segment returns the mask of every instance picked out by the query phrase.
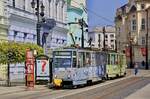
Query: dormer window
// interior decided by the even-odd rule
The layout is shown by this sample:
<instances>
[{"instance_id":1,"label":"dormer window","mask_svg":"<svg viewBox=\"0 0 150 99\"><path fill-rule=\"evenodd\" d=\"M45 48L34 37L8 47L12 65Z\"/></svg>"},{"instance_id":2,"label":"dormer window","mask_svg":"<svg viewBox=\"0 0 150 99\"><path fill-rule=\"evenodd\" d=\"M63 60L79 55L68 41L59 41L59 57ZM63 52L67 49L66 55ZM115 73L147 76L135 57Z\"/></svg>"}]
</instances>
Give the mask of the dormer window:
<instances>
[{"instance_id":1,"label":"dormer window","mask_svg":"<svg viewBox=\"0 0 150 99\"><path fill-rule=\"evenodd\" d=\"M145 4L141 4L141 9L145 9Z\"/></svg>"}]
</instances>

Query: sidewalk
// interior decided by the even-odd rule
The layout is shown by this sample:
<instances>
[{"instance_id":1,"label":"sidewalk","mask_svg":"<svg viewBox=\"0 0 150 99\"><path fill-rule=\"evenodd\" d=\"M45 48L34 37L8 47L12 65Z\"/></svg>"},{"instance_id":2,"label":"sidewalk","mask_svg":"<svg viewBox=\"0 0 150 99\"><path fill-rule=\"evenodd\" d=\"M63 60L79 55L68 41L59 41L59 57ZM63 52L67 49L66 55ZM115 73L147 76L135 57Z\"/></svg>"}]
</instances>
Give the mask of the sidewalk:
<instances>
[{"instance_id":1,"label":"sidewalk","mask_svg":"<svg viewBox=\"0 0 150 99\"><path fill-rule=\"evenodd\" d=\"M0 95L5 94L17 93L18 92L28 91L29 89L28 90L26 86L13 86L11 87L0 87ZM49 88L45 86L47 85L35 85L33 89L31 90L34 91L39 91L42 90L47 89Z\"/></svg>"},{"instance_id":2,"label":"sidewalk","mask_svg":"<svg viewBox=\"0 0 150 99\"><path fill-rule=\"evenodd\" d=\"M128 74L127 75L133 76L137 76L142 77L140 76L144 77L142 76L146 77L150 77L150 70L146 70L140 69L139 70L137 74L138 75L134 75L134 69L127 69Z\"/></svg>"},{"instance_id":3,"label":"sidewalk","mask_svg":"<svg viewBox=\"0 0 150 99\"><path fill-rule=\"evenodd\" d=\"M149 84L146 86L134 93L125 98L126 99L150 99L150 84Z\"/></svg>"},{"instance_id":4,"label":"sidewalk","mask_svg":"<svg viewBox=\"0 0 150 99\"><path fill-rule=\"evenodd\" d=\"M150 82L149 84L142 88L138 90L134 93L125 98L126 99L150 99ZM135 76L139 76L140 78L140 76L145 77L150 77L150 70L140 70L138 74ZM132 69L131 71L132 75L134 73Z\"/></svg>"}]
</instances>

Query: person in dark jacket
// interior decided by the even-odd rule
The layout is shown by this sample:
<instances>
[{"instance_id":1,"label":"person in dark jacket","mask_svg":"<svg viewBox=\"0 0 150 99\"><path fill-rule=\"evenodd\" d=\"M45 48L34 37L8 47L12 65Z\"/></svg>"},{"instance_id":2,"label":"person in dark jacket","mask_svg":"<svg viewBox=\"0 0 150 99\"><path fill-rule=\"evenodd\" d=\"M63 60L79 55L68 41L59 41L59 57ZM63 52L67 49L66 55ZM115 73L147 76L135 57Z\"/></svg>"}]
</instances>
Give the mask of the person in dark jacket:
<instances>
[{"instance_id":1,"label":"person in dark jacket","mask_svg":"<svg viewBox=\"0 0 150 99\"><path fill-rule=\"evenodd\" d=\"M145 64L145 61L142 61L142 65L144 68Z\"/></svg>"},{"instance_id":2,"label":"person in dark jacket","mask_svg":"<svg viewBox=\"0 0 150 99\"><path fill-rule=\"evenodd\" d=\"M135 75L137 75L138 71L138 63L135 63L134 68L135 73L134 71Z\"/></svg>"}]
</instances>

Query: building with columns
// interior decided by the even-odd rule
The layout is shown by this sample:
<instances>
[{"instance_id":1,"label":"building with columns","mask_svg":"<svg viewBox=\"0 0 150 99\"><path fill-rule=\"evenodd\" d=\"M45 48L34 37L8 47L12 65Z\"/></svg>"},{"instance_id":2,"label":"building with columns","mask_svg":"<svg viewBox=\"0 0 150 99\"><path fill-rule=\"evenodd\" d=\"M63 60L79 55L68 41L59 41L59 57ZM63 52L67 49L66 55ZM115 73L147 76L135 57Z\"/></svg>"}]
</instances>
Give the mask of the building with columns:
<instances>
[{"instance_id":1,"label":"building with columns","mask_svg":"<svg viewBox=\"0 0 150 99\"><path fill-rule=\"evenodd\" d=\"M31 1L33 0L9 0L8 3L9 14L9 18L10 26L8 36L10 41L11 40L19 42L27 42L36 43L37 36L36 29L37 18L35 14L35 10L31 7ZM41 27L41 32L40 36L41 40L41 45L45 45L44 44L49 48L53 48L62 46L66 45L67 32L66 25L66 15L67 5L65 1L63 0L43 0L43 2L41 1L45 7L45 12L44 10L45 16L43 17L47 20L45 24L44 22ZM49 23L53 18L56 22L56 25L52 30L51 25L54 23ZM46 38L48 38L48 39L43 41L42 38L43 38L43 34L47 34Z\"/></svg>"},{"instance_id":2,"label":"building with columns","mask_svg":"<svg viewBox=\"0 0 150 99\"><path fill-rule=\"evenodd\" d=\"M89 36L88 36L90 40L91 37L92 40L91 45L92 43L92 47L101 49L104 48L104 38L103 27L96 27L92 30L94 31L89 32ZM116 34L115 27L113 26L106 26L105 29L105 48L112 50L116 50Z\"/></svg>"},{"instance_id":3,"label":"building with columns","mask_svg":"<svg viewBox=\"0 0 150 99\"><path fill-rule=\"evenodd\" d=\"M117 33L116 35L118 43L117 44L117 49L121 51L127 51L125 50L131 46L132 46L132 52L133 62L139 62L141 64L142 61L145 61L145 56L142 55L141 48L145 48L146 42L146 35L148 32L148 48L150 44L150 39L149 41L150 35L149 36L150 28L150 8L149 10L150 4L150 0L128 0L128 3L124 5L116 10L115 24L116 24ZM128 58L128 62L130 62L130 57L126 57ZM146 8L148 11L148 17L147 15ZM149 51L150 52L149 48L148 49L148 53ZM149 52L148 56L150 55L150 53ZM150 63L150 58L149 61Z\"/></svg>"},{"instance_id":4,"label":"building with columns","mask_svg":"<svg viewBox=\"0 0 150 99\"><path fill-rule=\"evenodd\" d=\"M7 4L5 0L0 0L0 41L4 40L5 42L7 40L7 36L8 26L8 20L7 7L6 6Z\"/></svg>"},{"instance_id":5,"label":"building with columns","mask_svg":"<svg viewBox=\"0 0 150 99\"><path fill-rule=\"evenodd\" d=\"M40 27L41 25L40 32L40 42L44 49L46 55L47 54L49 57L50 53L50 49L64 46L67 44L67 33L68 31L66 23L68 21L66 20L67 14L67 4L65 0L39 0L40 2L40 9L42 3L44 6L44 16L45 22L43 21L42 23L42 18L40 18ZM18 42L22 42L27 43L25 42L33 43L37 43L37 33L36 29L37 21L37 17L35 14L36 10L31 7L31 3L33 0L7 0L8 18L9 23L8 34L8 40L11 41ZM23 81L24 79L24 64L20 63L22 64L11 64L10 68L11 74L11 80L21 79L19 80ZM34 0L36 4L36 0Z\"/></svg>"},{"instance_id":6,"label":"building with columns","mask_svg":"<svg viewBox=\"0 0 150 99\"><path fill-rule=\"evenodd\" d=\"M75 43L77 45L81 46L81 37L82 33L81 26L78 24L72 24L72 23L77 23L80 21L78 20L83 18L83 19L87 24L87 17L86 4L86 0L67 0L68 5L67 8L67 22L70 23L71 23L70 25L68 25L69 30L68 34L67 45L69 46L74 44ZM87 44L88 38L88 33L86 32L86 28L84 28L84 46L86 47L89 45Z\"/></svg>"}]
</instances>

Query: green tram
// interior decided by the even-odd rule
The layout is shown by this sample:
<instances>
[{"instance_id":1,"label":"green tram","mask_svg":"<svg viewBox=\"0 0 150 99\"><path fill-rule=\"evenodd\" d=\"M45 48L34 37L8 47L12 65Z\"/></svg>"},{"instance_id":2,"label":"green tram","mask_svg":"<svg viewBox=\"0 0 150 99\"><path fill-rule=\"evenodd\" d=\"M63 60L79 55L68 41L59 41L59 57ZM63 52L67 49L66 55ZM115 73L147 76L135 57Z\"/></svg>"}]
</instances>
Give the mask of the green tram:
<instances>
[{"instance_id":1,"label":"green tram","mask_svg":"<svg viewBox=\"0 0 150 99\"><path fill-rule=\"evenodd\" d=\"M63 86L74 86L79 85L92 83L93 82L102 80L121 76L125 76L126 74L126 70L127 66L126 62L126 58L125 54L112 51L104 51L92 49L88 49L72 48L64 48L62 49L57 49L53 51L53 82L54 86L60 87Z\"/></svg>"},{"instance_id":2,"label":"green tram","mask_svg":"<svg viewBox=\"0 0 150 99\"><path fill-rule=\"evenodd\" d=\"M117 77L121 76L125 76L126 74L127 63L126 62L126 58L125 54L121 53L118 53L110 51L108 52L107 53L107 58L106 73L106 77L109 78Z\"/></svg>"}]
</instances>

